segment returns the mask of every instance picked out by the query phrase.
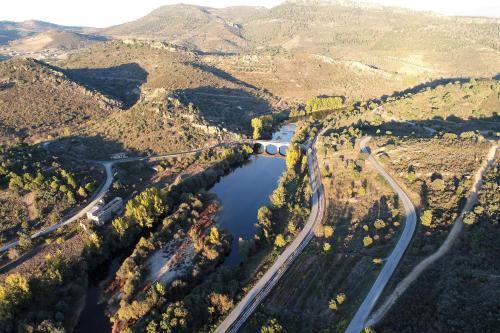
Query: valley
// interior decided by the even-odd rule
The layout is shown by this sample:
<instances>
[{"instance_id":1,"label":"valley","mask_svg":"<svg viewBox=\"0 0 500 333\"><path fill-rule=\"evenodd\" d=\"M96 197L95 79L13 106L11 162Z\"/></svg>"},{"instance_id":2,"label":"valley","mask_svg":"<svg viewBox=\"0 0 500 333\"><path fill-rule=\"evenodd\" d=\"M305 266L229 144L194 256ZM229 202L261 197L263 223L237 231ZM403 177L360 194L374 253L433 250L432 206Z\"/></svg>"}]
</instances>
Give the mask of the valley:
<instances>
[{"instance_id":1,"label":"valley","mask_svg":"<svg viewBox=\"0 0 500 333\"><path fill-rule=\"evenodd\" d=\"M138 19L103 28L67 26L40 21L0 21L0 332L147 332L262 332L495 332L500 320L497 289L500 266L496 257L499 214L500 69L500 18L451 16L349 1L289 0L273 7L241 6L218 8L181 4L163 6Z\"/></svg>"}]
</instances>

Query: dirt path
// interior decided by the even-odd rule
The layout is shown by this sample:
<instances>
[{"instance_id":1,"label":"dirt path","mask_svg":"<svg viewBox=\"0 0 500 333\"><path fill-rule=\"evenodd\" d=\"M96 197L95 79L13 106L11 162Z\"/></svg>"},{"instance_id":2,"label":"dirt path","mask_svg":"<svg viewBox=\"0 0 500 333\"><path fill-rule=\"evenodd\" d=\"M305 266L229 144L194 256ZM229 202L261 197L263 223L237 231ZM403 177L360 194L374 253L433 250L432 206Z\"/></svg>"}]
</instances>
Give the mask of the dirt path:
<instances>
[{"instance_id":1,"label":"dirt path","mask_svg":"<svg viewBox=\"0 0 500 333\"><path fill-rule=\"evenodd\" d=\"M459 216L455 221L453 226L447 238L438 250L434 253L420 262L396 287L386 300L370 317L367 322L367 326L372 326L382 319L392 306L411 284L411 283L417 279L422 272L445 254L451 247L463 228L463 224L462 222L464 215L472 209L477 201L479 189L481 188L483 181L483 176L489 169L493 163L499 146L496 143L488 152L486 159L478 170L475 175L474 182L468 196L466 203Z\"/></svg>"}]
</instances>

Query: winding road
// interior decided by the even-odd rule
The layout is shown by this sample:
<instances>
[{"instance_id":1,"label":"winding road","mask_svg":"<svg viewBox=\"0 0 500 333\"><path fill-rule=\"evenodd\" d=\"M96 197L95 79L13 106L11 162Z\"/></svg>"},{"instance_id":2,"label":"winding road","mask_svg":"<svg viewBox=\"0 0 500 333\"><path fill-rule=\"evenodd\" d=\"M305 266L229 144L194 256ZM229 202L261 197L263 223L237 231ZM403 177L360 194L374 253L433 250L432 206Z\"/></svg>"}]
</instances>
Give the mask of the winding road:
<instances>
[{"instance_id":1,"label":"winding road","mask_svg":"<svg viewBox=\"0 0 500 333\"><path fill-rule=\"evenodd\" d=\"M411 240L416 228L416 213L415 208L406 194L396 182L385 170L377 160L370 154L370 150L366 145L372 137L365 137L360 141L361 151L369 154L368 160L380 175L383 176L397 194L403 203L406 215L405 227L395 247L392 252L386 260L382 269L372 287L346 329L345 333L359 333L365 328L367 320L381 294L399 263Z\"/></svg>"},{"instance_id":2,"label":"winding road","mask_svg":"<svg viewBox=\"0 0 500 333\"><path fill-rule=\"evenodd\" d=\"M382 319L399 297L399 296L403 294L413 281L415 281L422 272L446 253L451 247L463 228L463 216L472 209L477 201L478 197L478 192L482 185L484 175L492 165L495 159L496 152L499 148L499 145L494 145L489 149L486 159L477 172L476 172L473 184L470 190L466 203L459 216L455 221L453 226L446 239L437 251L424 259L402 280L399 283L391 294L385 301L370 317L367 322L367 326L372 326Z\"/></svg>"},{"instance_id":3,"label":"winding road","mask_svg":"<svg viewBox=\"0 0 500 333\"><path fill-rule=\"evenodd\" d=\"M322 220L325 210L325 203L324 192L314 147L315 139L308 150L308 166L312 191L312 207L310 215L304 227L290 245L284 250L273 264L261 278L236 306L215 331L215 333L233 332L237 332L257 307L265 298L280 279L293 262L302 252L313 236L314 227Z\"/></svg>"},{"instance_id":4,"label":"winding road","mask_svg":"<svg viewBox=\"0 0 500 333\"><path fill-rule=\"evenodd\" d=\"M41 230L31 235L30 238L33 239L49 234L60 228L79 220L85 216L87 212L91 210L107 193L113 181L113 176L112 169L114 164L126 163L136 161L153 161L189 154L200 152L206 149L211 149L222 145L217 143L217 145L210 147L181 152L153 156L141 157L134 157L114 160L102 161L86 160L85 162L102 165L106 173L106 179L96 194L94 194L92 201L89 203L76 214L71 217L60 222L54 225ZM18 245L19 241L17 240L0 247L0 253L4 252ZM44 149L47 149L51 142L44 142L42 145ZM229 143L226 145L233 144L235 143Z\"/></svg>"},{"instance_id":5,"label":"winding road","mask_svg":"<svg viewBox=\"0 0 500 333\"><path fill-rule=\"evenodd\" d=\"M113 176L112 171L113 165L137 161L156 161L172 157L174 157L201 152L208 149L213 149L219 147L241 144L241 142L234 141L234 142L219 143L213 146L184 151L165 154L140 157L133 157L114 160L98 161L100 160L83 160L84 162L102 165L106 173L106 179L104 183L96 194L94 194L92 201L89 203L76 214L71 217L60 222L54 225L41 230L31 235L30 238L33 239L49 234L60 228L79 220L85 216L87 212L91 210L106 194L110 187L113 181ZM18 245L19 241L17 240L0 247L0 253L4 252ZM42 147L47 150L49 146L53 141L49 141L41 143ZM243 140L242 143L250 143L255 140Z\"/></svg>"}]
</instances>

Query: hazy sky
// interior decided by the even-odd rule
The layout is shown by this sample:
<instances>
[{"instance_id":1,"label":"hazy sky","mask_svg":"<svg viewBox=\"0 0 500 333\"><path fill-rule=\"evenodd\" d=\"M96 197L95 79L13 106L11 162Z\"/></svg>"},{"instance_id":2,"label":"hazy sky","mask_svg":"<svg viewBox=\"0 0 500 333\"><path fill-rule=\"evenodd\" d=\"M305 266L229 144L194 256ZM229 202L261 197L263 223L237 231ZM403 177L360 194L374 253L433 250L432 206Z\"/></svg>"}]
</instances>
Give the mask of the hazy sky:
<instances>
[{"instance_id":1,"label":"hazy sky","mask_svg":"<svg viewBox=\"0 0 500 333\"><path fill-rule=\"evenodd\" d=\"M181 2L213 7L222 7L240 5L262 6L271 7L283 2L283 0L78 0L2 0L0 15L0 20L8 20L19 21L33 19L41 20L66 25L82 25L98 27L103 27L123 23L138 18L163 5ZM374 2L392 6L406 7L421 10L429 10L449 15L479 15L500 17L500 0L365 0L365 2Z\"/></svg>"}]
</instances>

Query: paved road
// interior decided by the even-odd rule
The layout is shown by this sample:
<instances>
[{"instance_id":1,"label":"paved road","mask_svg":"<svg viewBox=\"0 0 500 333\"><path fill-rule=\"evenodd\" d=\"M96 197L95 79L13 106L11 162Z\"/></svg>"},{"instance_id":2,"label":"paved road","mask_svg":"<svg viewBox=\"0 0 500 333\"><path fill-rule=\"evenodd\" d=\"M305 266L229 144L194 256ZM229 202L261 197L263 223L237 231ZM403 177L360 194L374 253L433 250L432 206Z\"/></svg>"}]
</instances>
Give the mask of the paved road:
<instances>
[{"instance_id":1,"label":"paved road","mask_svg":"<svg viewBox=\"0 0 500 333\"><path fill-rule=\"evenodd\" d=\"M381 176L383 176L397 194L402 201L406 212L406 220L404 229L394 249L386 261L375 282L351 321L345 332L348 333L359 333L364 329L367 319L374 307L383 290L394 272L400 261L411 240L416 227L416 215L415 208L406 194L401 188L370 153L369 148L365 147L367 143L372 137L366 137L361 140L361 150L369 154L368 160Z\"/></svg>"},{"instance_id":2,"label":"paved road","mask_svg":"<svg viewBox=\"0 0 500 333\"><path fill-rule=\"evenodd\" d=\"M371 326L375 324L384 317L384 316L396 301L405 291L409 287L412 282L416 280L421 273L433 263L444 255L451 247L463 228L463 216L472 209L477 201L479 189L482 185L484 175L490 168L494 161L498 145L495 145L490 148L485 161L475 175L475 178L465 205L461 212L460 216L456 219L452 228L446 239L437 251L423 260L402 280L399 283L391 294L386 300L370 317L367 322L367 326Z\"/></svg>"},{"instance_id":3,"label":"paved road","mask_svg":"<svg viewBox=\"0 0 500 333\"><path fill-rule=\"evenodd\" d=\"M308 153L308 163L311 187L313 191L311 213L304 227L293 241L287 247L263 276L236 306L215 331L215 333L233 332L237 332L257 307L265 298L280 279L287 269L298 255L300 255L313 236L314 227L322 220L325 209L325 205L324 192L313 142Z\"/></svg>"},{"instance_id":4,"label":"paved road","mask_svg":"<svg viewBox=\"0 0 500 333\"><path fill-rule=\"evenodd\" d=\"M45 229L39 231L31 235L31 239L35 239L35 238L49 234L62 227L76 221L85 216L86 213L98 203L98 201L102 199L107 192L113 180L112 173L112 162L103 162L102 164L105 169L106 173L106 180L97 193L92 201L75 215L68 219L64 220L57 224L49 227ZM19 241L15 241L0 247L0 253L9 250L9 249L18 245Z\"/></svg>"}]
</instances>

